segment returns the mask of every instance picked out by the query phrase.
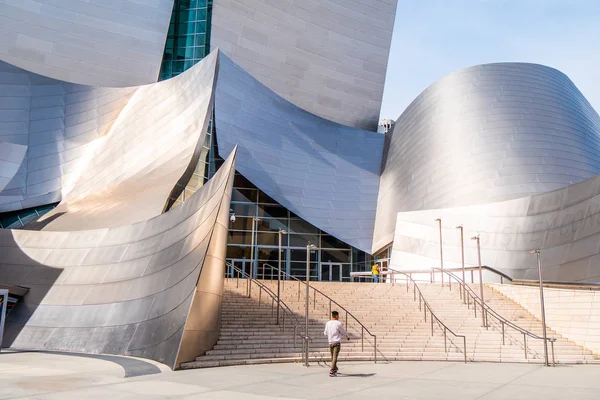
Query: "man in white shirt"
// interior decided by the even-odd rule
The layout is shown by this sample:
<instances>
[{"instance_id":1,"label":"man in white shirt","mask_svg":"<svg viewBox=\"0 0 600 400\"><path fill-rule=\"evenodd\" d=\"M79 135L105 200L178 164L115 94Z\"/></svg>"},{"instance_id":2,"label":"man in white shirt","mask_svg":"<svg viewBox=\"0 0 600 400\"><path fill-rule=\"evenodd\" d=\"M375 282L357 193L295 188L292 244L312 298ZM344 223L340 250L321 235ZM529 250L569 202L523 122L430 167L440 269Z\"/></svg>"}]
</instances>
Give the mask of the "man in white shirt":
<instances>
[{"instance_id":1,"label":"man in white shirt","mask_svg":"<svg viewBox=\"0 0 600 400\"><path fill-rule=\"evenodd\" d=\"M338 370L337 365L337 361L338 357L341 347L341 341L343 336L350 340L349 336L343 325L339 320L339 313L336 311L332 311L332 319L326 323L324 333L328 338L329 345L331 357L332 358L329 376L335 376Z\"/></svg>"}]
</instances>

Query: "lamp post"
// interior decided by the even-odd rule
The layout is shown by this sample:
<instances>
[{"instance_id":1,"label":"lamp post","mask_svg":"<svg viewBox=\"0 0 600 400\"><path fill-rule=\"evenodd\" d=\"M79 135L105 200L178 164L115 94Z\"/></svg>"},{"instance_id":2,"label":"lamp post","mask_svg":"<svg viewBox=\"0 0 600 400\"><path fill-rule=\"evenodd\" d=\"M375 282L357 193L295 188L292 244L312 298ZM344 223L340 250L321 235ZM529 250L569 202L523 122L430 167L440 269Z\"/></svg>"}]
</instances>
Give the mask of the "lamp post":
<instances>
[{"instance_id":1,"label":"lamp post","mask_svg":"<svg viewBox=\"0 0 600 400\"><path fill-rule=\"evenodd\" d=\"M250 279L254 278L255 274L254 272L255 266L254 254L255 252L255 237L256 223L262 219L256 217L252 217L252 227L251 248L251 259L250 274ZM252 285L250 283L249 288L249 297L251 297L251 289Z\"/></svg>"},{"instance_id":2,"label":"lamp post","mask_svg":"<svg viewBox=\"0 0 600 400\"><path fill-rule=\"evenodd\" d=\"M442 288L444 285L444 277L443 256L442 235L442 222L441 218L434 219L439 223L439 232L440 252L440 262L441 276L441 280Z\"/></svg>"},{"instance_id":3,"label":"lamp post","mask_svg":"<svg viewBox=\"0 0 600 400\"><path fill-rule=\"evenodd\" d=\"M278 235L278 240L279 238L278 245L279 243L278 250L278 272L277 295L277 325L279 325L280 315L280 295L281 273L281 266L282 258L281 260L282 242L282 235L288 233L284 230L279 228Z\"/></svg>"},{"instance_id":4,"label":"lamp post","mask_svg":"<svg viewBox=\"0 0 600 400\"><path fill-rule=\"evenodd\" d=\"M309 242L307 245L306 272L306 287L305 310L305 366L308 367L309 365L309 338L308 334L309 330L309 304L310 270L310 251L317 247Z\"/></svg>"},{"instance_id":5,"label":"lamp post","mask_svg":"<svg viewBox=\"0 0 600 400\"><path fill-rule=\"evenodd\" d=\"M463 302L466 302L466 290L465 269L464 248L464 230L462 225L455 227L460 230L461 248L461 254L462 270L463 292Z\"/></svg>"},{"instance_id":6,"label":"lamp post","mask_svg":"<svg viewBox=\"0 0 600 400\"><path fill-rule=\"evenodd\" d=\"M484 299L483 287L482 272L481 254L480 247L480 235L478 235L471 238L472 240L476 240L477 245L478 259L479 270L480 286L480 293L482 312L481 311L482 317L482 325L483 327L487 327L485 314Z\"/></svg>"},{"instance_id":7,"label":"lamp post","mask_svg":"<svg viewBox=\"0 0 600 400\"><path fill-rule=\"evenodd\" d=\"M542 319L543 334L544 346L545 366L549 366L548 356L547 341L547 332L545 318L545 308L543 290L543 280L542 269L541 252L540 248L530 252L537 255L540 292L541 311Z\"/></svg>"}]
</instances>

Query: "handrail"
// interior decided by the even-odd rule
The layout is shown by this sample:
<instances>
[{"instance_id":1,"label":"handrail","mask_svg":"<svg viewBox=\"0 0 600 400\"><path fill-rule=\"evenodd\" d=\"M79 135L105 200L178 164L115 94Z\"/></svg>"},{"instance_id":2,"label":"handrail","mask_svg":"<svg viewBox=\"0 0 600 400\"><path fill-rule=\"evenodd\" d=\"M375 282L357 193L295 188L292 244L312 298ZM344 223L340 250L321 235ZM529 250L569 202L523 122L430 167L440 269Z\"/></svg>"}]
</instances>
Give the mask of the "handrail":
<instances>
[{"instance_id":1,"label":"handrail","mask_svg":"<svg viewBox=\"0 0 600 400\"><path fill-rule=\"evenodd\" d=\"M231 270L231 277L233 280L233 271L237 272L237 286L239 289L239 279L240 275L247 280L247 285L246 292L250 297L249 285L255 283L259 288L259 306L260 308L262 293L263 289L272 299L271 310L271 315L273 318L273 307L276 302L277 304L277 296L268 287L257 280L251 277L244 271L227 262L225 263ZM294 349L296 346L296 336L300 336L303 341L303 349L302 353L304 358L304 351L305 341L310 340L310 337L306 331L303 336L298 330L298 327L303 327L298 321L295 315L286 303L280 299L278 306L282 308L283 312L283 322L282 329L285 333L285 316L288 312L292 318L292 322L294 326ZM229 271L226 271L226 276L229 275Z\"/></svg>"},{"instance_id":2,"label":"handrail","mask_svg":"<svg viewBox=\"0 0 600 400\"><path fill-rule=\"evenodd\" d=\"M447 345L447 332L450 332L454 337L463 339L463 346L464 362L467 363L466 340L466 336L464 335L457 334L453 331L436 316L428 302L425 299L420 289L410 274L387 267L388 275L392 275L392 285L394 285L395 281L394 275L398 274L406 276L406 287L408 293L409 287L409 279L413 284L413 300L416 301L416 294L418 291L419 297L419 311L421 311L421 303L423 303L424 319L427 323L427 310L429 311L431 324L431 334L434 335L434 319L443 330L444 336L445 350L446 354L448 352ZM454 343L450 339L450 343Z\"/></svg>"},{"instance_id":3,"label":"handrail","mask_svg":"<svg viewBox=\"0 0 600 400\"><path fill-rule=\"evenodd\" d=\"M534 339L544 340L544 338L517 325L503 317L494 310L487 304L481 301L481 298L464 282L457 276L450 271L445 269L443 270L439 268L432 268L432 270L447 274L449 278L456 280L461 288L461 293L467 292L472 299L476 317L477 306L481 307L482 311L485 311L485 317L486 325L488 325L488 315L492 315L501 324L502 330L502 336L503 344L505 344L505 325L512 328L522 334L524 338L524 345L525 357L527 360L527 344L526 335ZM554 342L558 339L554 338L545 338L551 343L552 353L552 359L553 365L555 365ZM470 306L470 301L468 301L468 306Z\"/></svg>"},{"instance_id":4,"label":"handrail","mask_svg":"<svg viewBox=\"0 0 600 400\"><path fill-rule=\"evenodd\" d=\"M356 323L358 323L361 327L361 351L364 351L364 334L365 332L373 338L374 342L374 362L377 363L377 336L369 331L369 329L361 322L348 310L329 296L313 286L309 284L308 287L313 290L313 309L316 308L316 293L318 293L329 300L329 316L331 315L332 303L341 309L346 312L346 327L348 327L348 316L352 317ZM300 293L301 283L306 286L306 282L299 279L291 275L284 271L280 271L282 275L298 282L298 298L300 298ZM278 267L273 266L267 263L263 263L263 268L266 267L279 271Z\"/></svg>"},{"instance_id":5,"label":"handrail","mask_svg":"<svg viewBox=\"0 0 600 400\"><path fill-rule=\"evenodd\" d=\"M545 280L542 282L544 287L553 288L560 288L582 290L582 289L591 290L600 290L600 282L582 282L560 281L551 281ZM505 279L514 285L533 286L539 286L539 280L518 279L510 277L510 276L494 268L487 266L481 266L482 269L493 273L501 277L501 283L505 283L502 281ZM444 271L457 272L462 271L462 268L444 268ZM474 267L465 267L465 271L475 271L480 268L476 266Z\"/></svg>"}]
</instances>

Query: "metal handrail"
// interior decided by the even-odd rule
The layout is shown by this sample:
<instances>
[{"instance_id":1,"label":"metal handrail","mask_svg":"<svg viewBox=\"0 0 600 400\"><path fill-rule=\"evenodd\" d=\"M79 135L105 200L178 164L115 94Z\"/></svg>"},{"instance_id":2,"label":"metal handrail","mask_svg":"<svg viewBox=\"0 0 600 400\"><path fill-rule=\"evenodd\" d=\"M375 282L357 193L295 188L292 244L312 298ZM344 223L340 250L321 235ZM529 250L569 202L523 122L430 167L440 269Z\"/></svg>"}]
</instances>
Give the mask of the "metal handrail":
<instances>
[{"instance_id":1,"label":"metal handrail","mask_svg":"<svg viewBox=\"0 0 600 400\"><path fill-rule=\"evenodd\" d=\"M246 294L250 297L250 285L254 282L259 288L259 308L261 303L262 292L263 290L272 298L271 307L271 315L273 318L273 308L275 303L277 303L277 296L268 287L257 280L250 277L247 273L231 264L226 261L226 265L231 269L231 277L233 280L233 271L237 272L237 288L239 288L239 280L240 274L247 282ZM290 314L294 328L294 349L296 346L296 337L298 336L302 338L303 344L303 348L302 353L304 358L304 347L310 339L308 332L301 334L298 329L298 327L302 327L295 315L286 303L280 299L278 305L283 311L283 320L282 331L285 331L285 317L286 313ZM225 276L229 275L228 270Z\"/></svg>"},{"instance_id":2,"label":"metal handrail","mask_svg":"<svg viewBox=\"0 0 600 400\"><path fill-rule=\"evenodd\" d=\"M329 300L329 316L331 315L332 303L344 311L346 316L346 327L348 327L348 316L352 317L357 324L361 326L361 351L364 351L364 334L365 332L373 338L374 348L374 362L377 363L377 335L371 333L367 327L361 322L348 310L329 296L313 286L309 284L308 287L313 290L313 309L316 309L316 293L318 293ZM306 282L299 279L291 275L284 271L280 271L282 275L298 282L298 299L300 299L300 294L301 284L306 285ZM279 268L266 263L264 263L262 268L269 267L272 269L279 270Z\"/></svg>"},{"instance_id":3,"label":"metal handrail","mask_svg":"<svg viewBox=\"0 0 600 400\"><path fill-rule=\"evenodd\" d=\"M579 290L600 290L600 282L582 282L560 281L551 281L545 280L542 282L544 287L553 288L559 288ZM505 279L514 285L533 286L539 286L539 280L516 279L494 268L487 266L481 266L482 269L493 273L499 276L503 284ZM444 268L444 271L458 272L463 270L461 268ZM465 271L476 271L480 267L476 266L474 267L465 267Z\"/></svg>"},{"instance_id":4,"label":"metal handrail","mask_svg":"<svg viewBox=\"0 0 600 400\"><path fill-rule=\"evenodd\" d=\"M439 268L432 268L432 270L447 274L452 279L456 280L461 288L461 293L468 292L469 295L473 302L475 313L475 318L477 314L477 306L481 307L485 312L486 328L489 324L488 317L491 314L501 325L503 346L505 343L505 325L523 334L524 342L525 359L528 359L527 348L527 337L544 341L544 338L517 325L503 317L494 310L487 304L481 301L481 298L464 282L456 275L446 269L442 270ZM555 366L554 342L558 339L554 338L545 339L551 343L552 355L552 362ZM470 308L470 302L467 298L467 303Z\"/></svg>"},{"instance_id":5,"label":"metal handrail","mask_svg":"<svg viewBox=\"0 0 600 400\"><path fill-rule=\"evenodd\" d=\"M387 267L388 275L392 275L392 286L395 282L395 275L398 274L406 276L406 285L407 293L409 290L409 279L413 286L413 300L417 302L417 291L419 295L419 311L423 310L425 322L427 322L427 310L430 314L431 330L432 337L434 334L434 320L439 324L437 325L443 328L445 348L445 352L448 353L447 342L447 332L450 332L455 338L462 338L463 346L464 362L467 363L466 340L466 336L464 335L457 334L436 316L428 302L426 301L424 296L412 276L407 273ZM460 348L456 345L455 343L455 348ZM454 343L450 339L450 343ZM420 305L423 304L423 307Z\"/></svg>"}]
</instances>

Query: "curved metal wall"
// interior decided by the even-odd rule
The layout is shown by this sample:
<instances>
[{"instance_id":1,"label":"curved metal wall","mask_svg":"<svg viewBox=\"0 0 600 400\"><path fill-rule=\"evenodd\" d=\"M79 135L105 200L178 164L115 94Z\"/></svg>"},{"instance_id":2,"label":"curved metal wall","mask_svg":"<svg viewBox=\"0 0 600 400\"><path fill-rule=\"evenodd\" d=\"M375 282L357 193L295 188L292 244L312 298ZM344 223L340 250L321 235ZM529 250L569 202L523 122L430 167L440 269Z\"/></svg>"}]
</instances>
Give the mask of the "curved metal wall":
<instances>
[{"instance_id":1,"label":"curved metal wall","mask_svg":"<svg viewBox=\"0 0 600 400\"><path fill-rule=\"evenodd\" d=\"M9 181L0 193L0 212L16 210L57 202L61 199L61 191L65 183L76 170L80 159L88 150L89 143L107 134L127 103L138 88L98 88L68 83L40 76L0 61L0 142L26 147L27 152ZM3 165L3 174L9 173Z\"/></svg>"},{"instance_id":2,"label":"curved metal wall","mask_svg":"<svg viewBox=\"0 0 600 400\"><path fill-rule=\"evenodd\" d=\"M402 269L430 268L439 266L439 232L435 218L442 218L444 267L461 267L460 232L454 227L462 223L465 230L466 264L474 266L478 265L475 242L469 239L475 235L480 234L482 264L496 268L516 279L538 279L538 267L536 258L530 251L541 248L544 280L586 282L600 282L600 179L599 175L585 181L554 191L503 202L466 207L398 213L391 263L394 267Z\"/></svg>"},{"instance_id":3,"label":"curved metal wall","mask_svg":"<svg viewBox=\"0 0 600 400\"><path fill-rule=\"evenodd\" d=\"M320 229L355 247L368 252L371 247L384 135L377 133L351 128L320 118L297 107L267 88L225 55L221 54L218 80L215 98L215 122L218 147L221 156L228 154L237 143L239 147L237 170L256 186L289 210Z\"/></svg>"},{"instance_id":4,"label":"curved metal wall","mask_svg":"<svg viewBox=\"0 0 600 400\"><path fill-rule=\"evenodd\" d=\"M75 351L94 353L119 354L151 358L175 368L183 361L190 361L212 347L218 338L230 196L234 177L235 150L214 177L181 206L151 219L134 224L107 229L56 232L16 230L0 230L0 273L3 283L28 287L30 291L7 318L3 345L15 348Z\"/></svg>"},{"instance_id":5,"label":"curved metal wall","mask_svg":"<svg viewBox=\"0 0 600 400\"><path fill-rule=\"evenodd\" d=\"M197 148L203 144L212 110L218 59L218 52L214 52L189 70L175 78L139 88L123 109L107 134L91 144L69 178L63 181L63 198L60 205L41 218L46 230L65 230L107 228L150 218L162 212L172 191L194 158Z\"/></svg>"},{"instance_id":6,"label":"curved metal wall","mask_svg":"<svg viewBox=\"0 0 600 400\"><path fill-rule=\"evenodd\" d=\"M299 107L327 119L350 126L373 131L377 129L396 8L396 0L355 0L342 2L335 0L274 1L254 0L220 0L214 2L212 16L211 49L218 48L269 88Z\"/></svg>"},{"instance_id":7,"label":"curved metal wall","mask_svg":"<svg viewBox=\"0 0 600 400\"><path fill-rule=\"evenodd\" d=\"M215 51L187 72L173 79L137 88L107 89L70 84L42 77L0 62L0 78L6 81L4 96L5 102L0 102L0 115L4 123L0 129L0 149L8 143L27 147L27 155L0 195L0 212L42 205L63 200L62 204L43 219L58 215L46 228L63 230L78 229L82 226L78 219L85 219L87 229L110 226L110 220L114 224L131 223L159 214L162 210L171 190L190 162L197 144L203 140L212 107L218 55ZM0 163L4 175L14 171L14 166ZM145 144L141 150L139 143Z\"/></svg>"},{"instance_id":8,"label":"curved metal wall","mask_svg":"<svg viewBox=\"0 0 600 400\"><path fill-rule=\"evenodd\" d=\"M147 84L157 81L165 45L166 37L174 0L158 0L147 2L132 0L47 0L21 1L5 0L0 7L0 59L29 71L64 81L94 86L119 87Z\"/></svg>"},{"instance_id":9,"label":"curved metal wall","mask_svg":"<svg viewBox=\"0 0 600 400\"><path fill-rule=\"evenodd\" d=\"M600 173L600 118L588 102L566 75L552 68L540 65L521 63L501 63L476 66L453 73L432 85L415 99L397 121L392 132L386 139L387 148L381 177L373 251L392 242L396 212L451 207L505 200L553 190L584 180Z\"/></svg>"}]
</instances>

